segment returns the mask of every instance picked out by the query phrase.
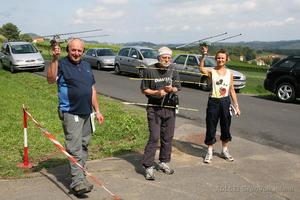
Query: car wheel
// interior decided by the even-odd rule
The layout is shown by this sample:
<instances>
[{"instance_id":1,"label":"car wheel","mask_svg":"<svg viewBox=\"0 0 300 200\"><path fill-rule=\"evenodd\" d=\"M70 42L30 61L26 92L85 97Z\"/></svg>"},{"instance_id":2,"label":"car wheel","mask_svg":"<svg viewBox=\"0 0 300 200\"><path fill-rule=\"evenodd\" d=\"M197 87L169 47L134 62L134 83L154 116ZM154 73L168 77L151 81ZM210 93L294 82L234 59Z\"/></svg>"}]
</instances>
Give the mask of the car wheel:
<instances>
[{"instance_id":1,"label":"car wheel","mask_svg":"<svg viewBox=\"0 0 300 200\"><path fill-rule=\"evenodd\" d=\"M240 93L240 89L235 89L236 94L237 93Z\"/></svg>"},{"instance_id":2,"label":"car wheel","mask_svg":"<svg viewBox=\"0 0 300 200\"><path fill-rule=\"evenodd\" d=\"M119 65L115 65L114 70L115 74L120 74L121 73Z\"/></svg>"},{"instance_id":3,"label":"car wheel","mask_svg":"<svg viewBox=\"0 0 300 200\"><path fill-rule=\"evenodd\" d=\"M276 94L277 98L282 102L291 102L295 100L295 90L293 85L289 83L282 83L277 87Z\"/></svg>"},{"instance_id":4,"label":"car wheel","mask_svg":"<svg viewBox=\"0 0 300 200\"><path fill-rule=\"evenodd\" d=\"M210 91L211 90L211 86L209 84L208 78L206 77L204 78L203 78L201 82L202 84L201 89L202 87L202 90L206 91Z\"/></svg>"},{"instance_id":5,"label":"car wheel","mask_svg":"<svg viewBox=\"0 0 300 200\"><path fill-rule=\"evenodd\" d=\"M100 62L97 62L97 69L100 70L102 69L102 66Z\"/></svg>"},{"instance_id":6,"label":"car wheel","mask_svg":"<svg viewBox=\"0 0 300 200\"><path fill-rule=\"evenodd\" d=\"M10 71L11 73L15 73L15 70L12 64L10 62Z\"/></svg>"},{"instance_id":7,"label":"car wheel","mask_svg":"<svg viewBox=\"0 0 300 200\"><path fill-rule=\"evenodd\" d=\"M138 74L139 78L143 78L144 76L144 70L145 69L141 68L138 70Z\"/></svg>"}]
</instances>

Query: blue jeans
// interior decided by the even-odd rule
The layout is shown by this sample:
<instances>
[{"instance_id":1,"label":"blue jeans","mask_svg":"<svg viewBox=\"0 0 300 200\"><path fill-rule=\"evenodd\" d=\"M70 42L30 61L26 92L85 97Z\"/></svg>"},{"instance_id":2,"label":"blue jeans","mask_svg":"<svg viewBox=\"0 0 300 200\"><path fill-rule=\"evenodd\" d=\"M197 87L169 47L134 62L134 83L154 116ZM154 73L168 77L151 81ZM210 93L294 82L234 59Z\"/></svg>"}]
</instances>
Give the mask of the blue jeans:
<instances>
[{"instance_id":1,"label":"blue jeans","mask_svg":"<svg viewBox=\"0 0 300 200\"><path fill-rule=\"evenodd\" d=\"M206 133L205 144L208 145L212 145L217 142L216 141L216 130L219 119L220 119L221 135L220 140L226 142L231 141L232 137L230 132L231 116L229 111L230 103L230 97L228 96L229 97L217 98L209 98L207 106L206 117L206 129L207 127Z\"/></svg>"}]
</instances>

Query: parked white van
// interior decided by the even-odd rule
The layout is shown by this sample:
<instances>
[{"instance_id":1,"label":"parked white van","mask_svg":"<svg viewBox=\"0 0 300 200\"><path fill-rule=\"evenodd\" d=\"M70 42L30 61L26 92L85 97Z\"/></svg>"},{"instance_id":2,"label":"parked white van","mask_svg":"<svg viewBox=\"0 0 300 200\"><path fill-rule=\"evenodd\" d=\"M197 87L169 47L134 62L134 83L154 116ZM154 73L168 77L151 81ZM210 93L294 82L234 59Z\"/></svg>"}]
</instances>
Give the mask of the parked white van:
<instances>
[{"instance_id":1,"label":"parked white van","mask_svg":"<svg viewBox=\"0 0 300 200\"><path fill-rule=\"evenodd\" d=\"M43 71L45 68L45 63L43 58L39 51L37 50L35 46L28 42L8 42L3 44L2 51L3 55L0 61L4 67L8 68L12 73L16 71L31 70Z\"/></svg>"}]
</instances>

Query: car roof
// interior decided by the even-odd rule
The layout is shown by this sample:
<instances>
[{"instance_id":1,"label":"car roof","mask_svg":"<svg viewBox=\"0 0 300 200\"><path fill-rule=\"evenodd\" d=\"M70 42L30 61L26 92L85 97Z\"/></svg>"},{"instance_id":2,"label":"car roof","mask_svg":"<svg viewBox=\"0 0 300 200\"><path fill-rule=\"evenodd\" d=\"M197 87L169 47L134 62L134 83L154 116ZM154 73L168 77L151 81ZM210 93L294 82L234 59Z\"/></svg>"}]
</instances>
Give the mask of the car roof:
<instances>
[{"instance_id":1,"label":"car roof","mask_svg":"<svg viewBox=\"0 0 300 200\"><path fill-rule=\"evenodd\" d=\"M192 54L184 53L182 54L177 54L176 57L180 56L181 55L188 55L192 56L201 57L201 55L199 54ZM212 56L205 56L208 58L213 58L213 59L216 57Z\"/></svg>"},{"instance_id":2,"label":"car roof","mask_svg":"<svg viewBox=\"0 0 300 200\"><path fill-rule=\"evenodd\" d=\"M296 58L300 58L300 55L291 55L285 58L289 59Z\"/></svg>"},{"instance_id":3,"label":"car roof","mask_svg":"<svg viewBox=\"0 0 300 200\"><path fill-rule=\"evenodd\" d=\"M15 42L8 42L4 44L15 45L19 45L26 44L30 44L32 43L22 41L19 41Z\"/></svg>"},{"instance_id":4,"label":"car roof","mask_svg":"<svg viewBox=\"0 0 300 200\"><path fill-rule=\"evenodd\" d=\"M111 49L112 51L112 48L90 48L88 49L93 49L97 50L102 49Z\"/></svg>"},{"instance_id":5,"label":"car roof","mask_svg":"<svg viewBox=\"0 0 300 200\"><path fill-rule=\"evenodd\" d=\"M122 46L122 50L124 48L135 48L139 50L142 49L146 49L155 50L153 48L141 46L124 46L123 48Z\"/></svg>"}]
</instances>

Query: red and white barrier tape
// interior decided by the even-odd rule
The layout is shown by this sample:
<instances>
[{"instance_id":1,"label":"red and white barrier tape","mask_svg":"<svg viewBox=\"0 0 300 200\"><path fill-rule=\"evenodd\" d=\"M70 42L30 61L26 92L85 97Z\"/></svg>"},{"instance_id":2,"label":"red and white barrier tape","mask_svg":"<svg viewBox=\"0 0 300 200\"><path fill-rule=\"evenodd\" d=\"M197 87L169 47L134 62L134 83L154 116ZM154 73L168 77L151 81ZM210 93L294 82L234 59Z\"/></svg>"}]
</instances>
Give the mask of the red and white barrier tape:
<instances>
[{"instance_id":1,"label":"red and white barrier tape","mask_svg":"<svg viewBox=\"0 0 300 200\"><path fill-rule=\"evenodd\" d=\"M44 128L41 125L37 120L35 120L33 116L28 112L26 108L23 107L23 109L29 117L42 132L61 152L66 155L69 160L75 164L89 177L100 187L101 187L113 197L113 200L120 200L122 199L113 193L107 188L104 185L100 180L95 177L85 169L84 168L84 167L80 165L74 157L68 153L65 149L53 135Z\"/></svg>"}]
</instances>

